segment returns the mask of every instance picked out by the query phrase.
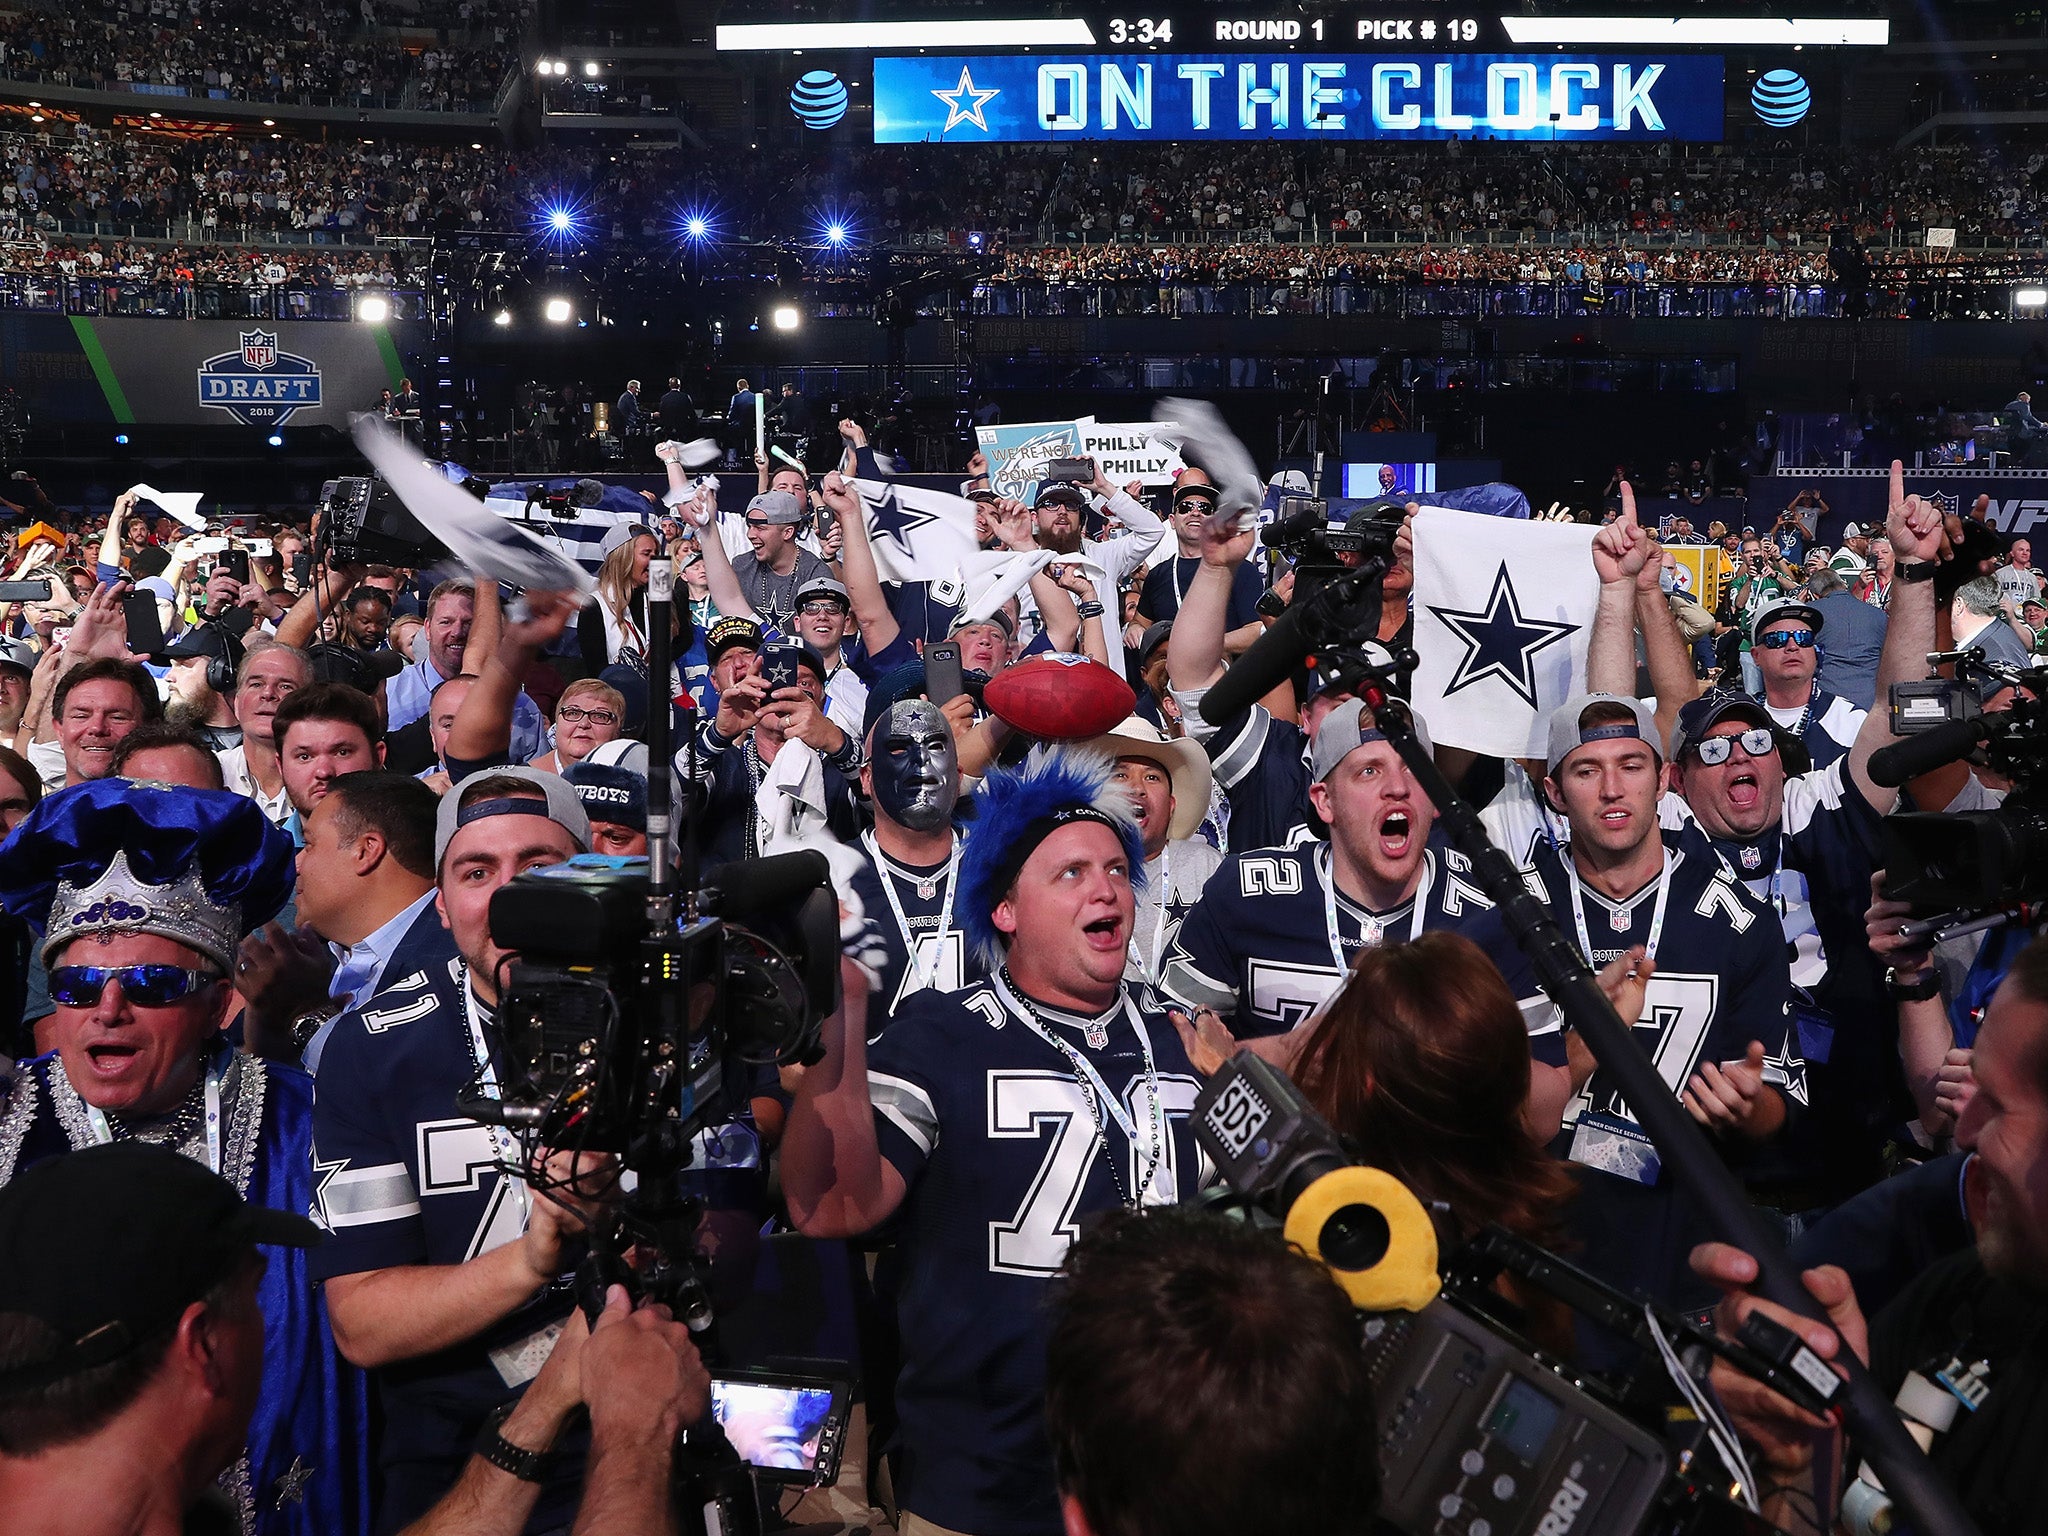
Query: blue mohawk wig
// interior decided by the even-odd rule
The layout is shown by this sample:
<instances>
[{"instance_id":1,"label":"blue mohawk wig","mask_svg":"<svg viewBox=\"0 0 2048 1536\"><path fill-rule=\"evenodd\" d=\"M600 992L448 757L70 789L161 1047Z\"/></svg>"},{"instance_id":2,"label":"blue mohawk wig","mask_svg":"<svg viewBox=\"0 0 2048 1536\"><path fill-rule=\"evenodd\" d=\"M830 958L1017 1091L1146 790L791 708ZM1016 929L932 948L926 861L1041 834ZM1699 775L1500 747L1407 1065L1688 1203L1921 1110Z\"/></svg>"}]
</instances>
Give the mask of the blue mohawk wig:
<instances>
[{"instance_id":1,"label":"blue mohawk wig","mask_svg":"<svg viewBox=\"0 0 2048 1536\"><path fill-rule=\"evenodd\" d=\"M992 771L975 793L976 816L962 855L955 917L974 953L993 970L1005 962L1006 938L992 923L993 910L1003 901L1026 859L1051 833L1074 821L1092 821L1108 827L1121 841L1135 887L1144 882L1144 846L1128 795L1112 781L1112 761L1099 751L1080 747L1036 748L1021 771Z\"/></svg>"}]
</instances>

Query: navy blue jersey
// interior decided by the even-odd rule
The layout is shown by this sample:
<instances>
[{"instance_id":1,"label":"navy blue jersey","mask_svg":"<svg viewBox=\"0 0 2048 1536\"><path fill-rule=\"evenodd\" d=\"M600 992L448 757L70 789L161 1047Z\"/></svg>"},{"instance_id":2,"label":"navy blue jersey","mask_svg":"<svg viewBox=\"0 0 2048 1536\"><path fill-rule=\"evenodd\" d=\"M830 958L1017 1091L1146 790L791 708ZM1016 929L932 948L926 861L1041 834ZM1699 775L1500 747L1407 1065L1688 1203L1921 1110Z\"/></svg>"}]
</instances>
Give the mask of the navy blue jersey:
<instances>
[{"instance_id":1,"label":"navy blue jersey","mask_svg":"<svg viewBox=\"0 0 2048 1536\"><path fill-rule=\"evenodd\" d=\"M308 1255L316 1280L410 1265L456 1265L520 1239L526 1226L527 1187L498 1170L506 1149L492 1130L457 1112L456 1097L479 1075L462 998L459 960L445 957L416 966L402 948L386 971L390 981L360 1010L343 1015L327 1042L316 1082L313 1123L315 1215L329 1237ZM373 1371L383 1419L376 1453L383 1485L377 1527L392 1532L422 1514L458 1477L481 1425L492 1409L516 1396L544 1358L548 1332L567 1317L574 1298L567 1276L522 1308L454 1348ZM536 1510L532 1529L548 1529L571 1519L582 1470L580 1464L563 1466ZM478 1021L488 1041L493 1032L481 1007Z\"/></svg>"},{"instance_id":2,"label":"navy blue jersey","mask_svg":"<svg viewBox=\"0 0 2048 1536\"><path fill-rule=\"evenodd\" d=\"M1140 597L1139 612L1151 623L1174 619L1185 599L1186 593L1201 565L1201 559L1175 556L1154 566L1147 574ZM1225 623L1226 632L1257 622L1256 604L1265 590L1258 568L1249 560L1235 567Z\"/></svg>"},{"instance_id":3,"label":"navy blue jersey","mask_svg":"<svg viewBox=\"0 0 2048 1536\"><path fill-rule=\"evenodd\" d=\"M886 859L866 836L857 845L866 859L850 880L867 916L880 933L887 955L878 987L869 1004L868 1035L871 1042L879 1037L892 1014L908 997L927 986L937 992L952 992L987 975L986 966L971 953L958 923L946 910L954 874L949 861L930 866L909 865ZM916 939L919 963L912 965L904 925Z\"/></svg>"},{"instance_id":4,"label":"navy blue jersey","mask_svg":"<svg viewBox=\"0 0 2048 1536\"><path fill-rule=\"evenodd\" d=\"M1131 1002L1154 1059L1163 1136L1157 1140L1138 1027L1127 1010L1109 1017L1105 1047L1090 1048L1081 1020L1040 1007L1038 1012L1090 1063L1136 1132L1136 1146L1111 1113L1093 1114L1069 1057L1031 1029L1022 1008L993 980L950 995L926 991L907 1000L868 1060L880 1149L909 1185L900 1217L902 1367L896 1395L902 1448L902 1506L941 1526L988 1536L1057 1536L1062 1529L1051 1460L1042 1425L1046 1339L1045 1290L1086 1217L1115 1207L1142 1184L1145 1204L1170 1204L1193 1192L1206 1177L1187 1119L1200 1086L1173 1028L1144 993Z\"/></svg>"},{"instance_id":5,"label":"navy blue jersey","mask_svg":"<svg viewBox=\"0 0 2048 1536\"><path fill-rule=\"evenodd\" d=\"M700 825L701 857L710 865L759 856L762 830L756 797L768 767L754 754L751 734L731 743L722 742L708 718L697 735L697 778L709 791ZM851 782L830 760L820 764L828 831L841 842L852 842L859 832L859 815ZM847 758L858 766L859 743L849 736ZM685 753L678 751L675 762L679 774L690 767Z\"/></svg>"},{"instance_id":6,"label":"navy blue jersey","mask_svg":"<svg viewBox=\"0 0 2048 1536\"><path fill-rule=\"evenodd\" d=\"M1203 742L1213 765L1215 779L1224 789L1230 809L1229 834L1231 849L1244 850L1280 846L1312 839L1322 824L1309 802L1310 773L1307 736L1299 725L1274 718L1265 708L1256 705L1218 729Z\"/></svg>"},{"instance_id":7,"label":"navy blue jersey","mask_svg":"<svg viewBox=\"0 0 2048 1536\"><path fill-rule=\"evenodd\" d=\"M1714 840L1715 849L1734 876L1778 913L1790 962L1803 1050L1811 1074L1813 1115L1793 1132L1805 1181L1824 1181L1837 1199L1881 1176L1881 1150L1893 1124L1913 1115L1898 1056L1896 1010L1883 992L1882 969L1869 949L1864 924L1872 874L1883 862L1882 819L1859 792L1844 760L1786 781L1780 824L1753 841ZM1948 809L1970 809L1981 802L1968 793Z\"/></svg>"},{"instance_id":8,"label":"navy blue jersey","mask_svg":"<svg viewBox=\"0 0 2048 1536\"><path fill-rule=\"evenodd\" d=\"M1331 994L1365 947L1406 941L1415 932L1454 930L1476 942L1498 965L1522 1006L1538 1059L1555 1066L1565 1059L1556 1013L1461 853L1450 848L1439 830L1425 853L1423 907L1418 929L1414 898L1384 912L1370 912L1337 891L1335 909L1340 965L1328 932L1331 851L1323 843L1245 851L1226 857L1178 929L1162 971L1161 989L1190 1006L1213 1006L1240 1039L1281 1034L1296 1027Z\"/></svg>"},{"instance_id":9,"label":"navy blue jersey","mask_svg":"<svg viewBox=\"0 0 2048 1536\"><path fill-rule=\"evenodd\" d=\"M1697 830L1667 835L1670 883L1651 981L1634 1036L1675 1096L1703 1063L1741 1060L1754 1040L1765 1045L1765 1081L1784 1097L1789 1121L1795 1124L1807 1099L1806 1068L1799 1054L1784 947L1772 912L1729 876ZM1691 1306L1708 1299L1705 1288L1688 1276L1687 1257L1695 1243L1716 1235L1667 1171L1634 1182L1611 1171L1617 1154L1632 1162L1641 1134L1634 1114L1605 1071L1597 1069L1566 1110L1555 1150L1581 1166L1580 1193L1569 1215L1584 1265L1613 1284ZM1625 901L1611 901L1580 880L1579 901L1596 969L1650 939L1662 876ZM1731 1135L1716 1136L1717 1146L1746 1181L1765 1184L1782 1182L1775 1154L1783 1134L1760 1147ZM1555 918L1570 941L1579 942L1564 851L1538 859L1537 870ZM1637 1140L1604 1129L1616 1125L1632 1130Z\"/></svg>"}]
</instances>

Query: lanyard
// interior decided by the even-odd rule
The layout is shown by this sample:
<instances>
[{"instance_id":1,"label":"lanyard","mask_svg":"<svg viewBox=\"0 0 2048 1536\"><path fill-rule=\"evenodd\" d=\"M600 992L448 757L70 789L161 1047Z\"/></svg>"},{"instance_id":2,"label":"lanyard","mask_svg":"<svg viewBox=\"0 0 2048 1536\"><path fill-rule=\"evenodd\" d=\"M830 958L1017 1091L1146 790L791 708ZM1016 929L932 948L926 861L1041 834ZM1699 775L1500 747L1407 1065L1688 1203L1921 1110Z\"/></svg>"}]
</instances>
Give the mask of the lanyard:
<instances>
[{"instance_id":1,"label":"lanyard","mask_svg":"<svg viewBox=\"0 0 2048 1536\"><path fill-rule=\"evenodd\" d=\"M945 936L951 929L954 898L957 887L956 877L962 853L959 839L955 838L943 877L947 886L928 967L920 953L920 946L894 887L891 863L881 854L875 833L863 833L863 841L875 861L884 894L904 942L909 963L917 977L917 990L932 989L943 961Z\"/></svg>"},{"instance_id":2,"label":"lanyard","mask_svg":"<svg viewBox=\"0 0 2048 1536\"><path fill-rule=\"evenodd\" d=\"M1077 1083L1087 1101L1098 1134L1106 1140L1106 1117L1113 1120L1130 1141L1134 1153L1144 1156L1144 1172L1127 1204L1134 1209L1141 1205L1163 1157L1165 1142L1158 1076L1148 1034L1128 991L1124 991L1121 1004L1139 1040L1145 1082L1150 1100L1150 1147L1142 1147L1136 1125L1118 1097L1112 1094L1092 1062L1040 1021L1034 1009L1015 994L1007 981L998 976L997 983L1011 1009L1034 1033L1063 1054L1074 1068Z\"/></svg>"},{"instance_id":3,"label":"lanyard","mask_svg":"<svg viewBox=\"0 0 2048 1536\"><path fill-rule=\"evenodd\" d=\"M495 1099L501 1096L495 1069L484 1033L467 961L461 966L461 981L470 1048L478 1070L478 1086L485 1095ZM500 1167L501 1177L509 1183L520 1209L522 1231L530 1219L530 1194L525 1182L515 1171L519 1166L518 1148L509 1130L502 1126L489 1126L489 1130Z\"/></svg>"},{"instance_id":4,"label":"lanyard","mask_svg":"<svg viewBox=\"0 0 2048 1536\"><path fill-rule=\"evenodd\" d=\"M216 1052L216 1061L204 1071L204 1120L208 1168L218 1176L222 1170L221 1094L223 1081L233 1059L233 1051ZM99 1144L111 1143L115 1138L111 1124L103 1110L87 1105L88 1120L95 1142Z\"/></svg>"},{"instance_id":5,"label":"lanyard","mask_svg":"<svg viewBox=\"0 0 2048 1536\"><path fill-rule=\"evenodd\" d=\"M1664 923L1674 861L1670 850L1667 846L1662 852L1662 865L1658 882L1649 935L1645 946L1647 959L1654 963ZM1571 905L1582 955L1589 966L1593 965L1593 947L1584 914L1582 891L1573 861L1568 853L1561 855L1571 894Z\"/></svg>"},{"instance_id":6,"label":"lanyard","mask_svg":"<svg viewBox=\"0 0 2048 1536\"><path fill-rule=\"evenodd\" d=\"M1327 849L1318 854L1316 867L1323 886L1326 935L1333 962L1340 973L1348 975L1351 966L1345 955L1338 924L1338 905L1332 855ZM1434 857L1426 851L1421 880L1413 897L1408 942L1414 942L1422 933L1428 897L1433 884ZM1383 939L1384 931L1376 918L1368 913L1364 920L1363 947L1376 947Z\"/></svg>"}]
</instances>

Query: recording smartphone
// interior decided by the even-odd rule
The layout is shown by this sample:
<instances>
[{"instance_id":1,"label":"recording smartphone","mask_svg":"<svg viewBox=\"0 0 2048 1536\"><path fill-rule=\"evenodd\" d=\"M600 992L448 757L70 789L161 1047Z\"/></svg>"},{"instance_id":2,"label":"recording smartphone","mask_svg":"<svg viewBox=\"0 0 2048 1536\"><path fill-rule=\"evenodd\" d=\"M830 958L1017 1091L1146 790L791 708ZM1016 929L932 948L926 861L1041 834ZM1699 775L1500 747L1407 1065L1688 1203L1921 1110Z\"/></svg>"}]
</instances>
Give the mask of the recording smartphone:
<instances>
[{"instance_id":1,"label":"recording smartphone","mask_svg":"<svg viewBox=\"0 0 2048 1536\"><path fill-rule=\"evenodd\" d=\"M226 572L238 582L246 584L250 579L250 555L247 549L231 548L223 551L218 568Z\"/></svg>"},{"instance_id":2,"label":"recording smartphone","mask_svg":"<svg viewBox=\"0 0 2048 1536\"><path fill-rule=\"evenodd\" d=\"M46 603L52 599L52 582L45 580L24 580L0 581L0 602L19 602Z\"/></svg>"},{"instance_id":3,"label":"recording smartphone","mask_svg":"<svg viewBox=\"0 0 2048 1536\"><path fill-rule=\"evenodd\" d=\"M1050 461L1044 477L1046 481L1086 485L1092 483L1095 478L1095 466L1093 460L1086 458L1056 458Z\"/></svg>"},{"instance_id":4,"label":"recording smartphone","mask_svg":"<svg viewBox=\"0 0 2048 1536\"><path fill-rule=\"evenodd\" d=\"M225 536L202 536L194 543L194 553L200 555L221 553L229 549L231 543Z\"/></svg>"},{"instance_id":5,"label":"recording smartphone","mask_svg":"<svg viewBox=\"0 0 2048 1536\"><path fill-rule=\"evenodd\" d=\"M257 539L249 542L246 549L251 556L261 558L274 558L274 547L272 541L267 539Z\"/></svg>"},{"instance_id":6,"label":"recording smartphone","mask_svg":"<svg viewBox=\"0 0 2048 1536\"><path fill-rule=\"evenodd\" d=\"M1260 595L1255 604L1255 612L1262 617L1277 619L1283 615L1287 606L1285 599L1275 590L1269 589Z\"/></svg>"},{"instance_id":7,"label":"recording smartphone","mask_svg":"<svg viewBox=\"0 0 2048 1536\"><path fill-rule=\"evenodd\" d=\"M786 1486L823 1486L836 1482L851 1408L851 1381L842 1377L817 1377L749 1372L719 1375L711 1380L711 1408L728 1441L761 1481Z\"/></svg>"},{"instance_id":8,"label":"recording smartphone","mask_svg":"<svg viewBox=\"0 0 2048 1536\"><path fill-rule=\"evenodd\" d=\"M781 642L764 646L760 652L761 674L767 681L772 691L799 686L799 673L804 653L800 646Z\"/></svg>"},{"instance_id":9,"label":"recording smartphone","mask_svg":"<svg viewBox=\"0 0 2048 1536\"><path fill-rule=\"evenodd\" d=\"M67 644L73 631L73 626L69 625L53 627L50 637L50 644L52 648L61 648Z\"/></svg>"},{"instance_id":10,"label":"recording smartphone","mask_svg":"<svg viewBox=\"0 0 2048 1536\"><path fill-rule=\"evenodd\" d=\"M165 637L155 595L145 592L130 594L122 600L126 624L128 648L131 654L139 656L157 655L164 650Z\"/></svg>"},{"instance_id":11,"label":"recording smartphone","mask_svg":"<svg viewBox=\"0 0 2048 1536\"><path fill-rule=\"evenodd\" d=\"M949 641L926 646L923 656L927 698L934 704L942 706L965 692L960 645Z\"/></svg>"}]
</instances>

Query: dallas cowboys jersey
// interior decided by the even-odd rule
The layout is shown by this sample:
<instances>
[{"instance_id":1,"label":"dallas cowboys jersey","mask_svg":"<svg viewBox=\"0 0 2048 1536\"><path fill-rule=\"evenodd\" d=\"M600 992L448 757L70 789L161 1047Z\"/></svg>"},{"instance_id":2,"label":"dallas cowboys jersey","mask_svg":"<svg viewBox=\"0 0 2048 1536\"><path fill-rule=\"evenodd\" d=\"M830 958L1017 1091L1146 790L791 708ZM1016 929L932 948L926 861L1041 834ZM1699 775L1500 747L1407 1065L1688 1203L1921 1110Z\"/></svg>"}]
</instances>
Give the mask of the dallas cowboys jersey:
<instances>
[{"instance_id":1,"label":"dallas cowboys jersey","mask_svg":"<svg viewBox=\"0 0 2048 1536\"><path fill-rule=\"evenodd\" d=\"M1555 1009L1541 993L1526 959L1508 935L1492 903L1472 877L1471 866L1438 831L1425 852L1423 906L1418 929L1414 898L1383 912L1369 912L1338 891L1334 893L1336 943L1330 935L1330 849L1323 844L1249 850L1226 858L1181 926L1167 956L1161 989L1187 1005L1214 1007L1239 1039L1282 1034L1298 1025L1333 992L1363 948L1407 940L1414 932L1451 930L1471 938L1494 960L1523 1006L1537 1059L1553 1066L1564 1062L1563 1044Z\"/></svg>"},{"instance_id":2,"label":"dallas cowboys jersey","mask_svg":"<svg viewBox=\"0 0 2048 1536\"><path fill-rule=\"evenodd\" d=\"M1760 701L1777 724L1798 737L1807 750L1812 770L1822 770L1847 757L1868 713L1846 699L1815 686L1807 705L1797 709L1783 710Z\"/></svg>"},{"instance_id":3,"label":"dallas cowboys jersey","mask_svg":"<svg viewBox=\"0 0 2048 1536\"><path fill-rule=\"evenodd\" d=\"M478 1076L455 958L411 968L401 954L386 971L393 979L361 1010L342 1017L327 1043L314 1093L314 1218L328 1231L327 1240L309 1252L309 1270L319 1281L405 1265L455 1265L520 1239L526 1225L526 1186L498 1170L504 1151L491 1129L457 1113L455 1097ZM546 1332L568 1315L573 1297L566 1279L475 1337L439 1353L374 1371L383 1415L378 1459L384 1485L378 1527L393 1531L423 1513L458 1477L482 1421L494 1407L514 1397L545 1357ZM535 1530L566 1523L572 1515L582 1467L572 1463L554 1477L535 1517Z\"/></svg>"},{"instance_id":4,"label":"dallas cowboys jersey","mask_svg":"<svg viewBox=\"0 0 2048 1536\"><path fill-rule=\"evenodd\" d=\"M1675 1096L1703 1063L1741 1060L1754 1039L1766 1047L1765 1081L1785 1098L1788 1120L1795 1125L1807 1097L1804 1062L1799 1057L1784 950L1770 911L1727 875L1698 831L1668 836L1669 880L1652 976L1634 1036ZM1703 1305L1712 1293L1688 1273L1688 1254L1697 1243L1717 1235L1688 1192L1661 1169L1628 1104L1600 1068L1568 1106L1553 1150L1578 1164L1580 1189L1568 1216L1581 1264L1612 1284L1688 1307ZM1661 880L1624 901L1610 901L1580 880L1578 902L1596 968L1651 939ZM1782 1134L1760 1147L1731 1134L1715 1137L1717 1148L1751 1186L1783 1183ZM1579 937L1565 852L1542 858L1537 867L1555 917L1570 939Z\"/></svg>"},{"instance_id":5,"label":"dallas cowboys jersey","mask_svg":"<svg viewBox=\"0 0 2048 1536\"><path fill-rule=\"evenodd\" d=\"M851 885L880 934L887 956L879 987L870 1000L867 1032L871 1042L879 1037L894 1011L910 996L925 988L949 993L986 976L986 967L973 955L949 909L952 886L957 877L949 861L923 867L888 860L864 837L858 845L866 860L852 877ZM904 926L916 940L917 962L912 963Z\"/></svg>"},{"instance_id":6,"label":"dallas cowboys jersey","mask_svg":"<svg viewBox=\"0 0 2048 1536\"><path fill-rule=\"evenodd\" d=\"M1216 781L1223 787L1230 807L1229 835L1234 849L1254 849L1286 845L1312 839L1319 822L1309 802L1310 774L1307 737L1298 725L1278 719L1256 704L1208 736L1203 743L1210 756Z\"/></svg>"},{"instance_id":7,"label":"dallas cowboys jersey","mask_svg":"<svg viewBox=\"0 0 2048 1536\"><path fill-rule=\"evenodd\" d=\"M1765 1078L1796 1107L1806 1102L1804 1064L1799 1055L1784 951L1771 911L1728 876L1702 835L1695 829L1665 837L1669 872L1623 901L1611 900L1583 880L1576 880L1579 916L1573 910L1574 877L1562 850L1539 860L1536 868L1554 916L1568 937L1591 942L1587 962L1597 971L1636 945L1655 945L1655 967L1635 1034L1675 1094L1681 1091L1702 1062L1740 1060L1753 1039L1766 1048ZM1631 1110L1598 1069L1565 1112L1566 1133L1589 1111L1635 1123ZM1660 895L1663 921L1657 932Z\"/></svg>"},{"instance_id":8,"label":"dallas cowboys jersey","mask_svg":"<svg viewBox=\"0 0 2048 1536\"><path fill-rule=\"evenodd\" d=\"M1102 1046L1090 1046L1085 1021L1038 1005L1039 1016L1092 1067L1111 1103L1082 1077L1067 1054L1041 1036L999 982L990 981L947 996L926 990L908 999L868 1059L879 1147L909 1186L899 1217L901 1370L896 1392L903 1457L900 1490L904 1507L943 1527L990 1536L1057 1536L1061 1529L1051 1459L1043 1431L1046 1283L1057 1273L1082 1221L1142 1188L1145 1205L1176 1203L1207 1177L1187 1121L1200 1086L1173 1028L1146 994L1129 993L1131 1008L1108 1016ZM1148 1083L1143 1043L1149 1043L1157 1094Z\"/></svg>"},{"instance_id":9,"label":"dallas cowboys jersey","mask_svg":"<svg viewBox=\"0 0 2048 1536\"><path fill-rule=\"evenodd\" d=\"M1137 894L1126 978L1135 984L1155 985L1177 933L1223 859L1213 846L1198 836L1169 841L1157 857L1146 860L1143 886Z\"/></svg>"}]
</instances>

